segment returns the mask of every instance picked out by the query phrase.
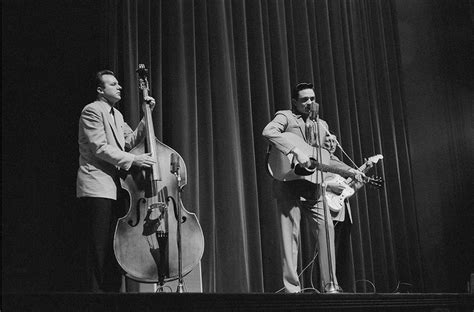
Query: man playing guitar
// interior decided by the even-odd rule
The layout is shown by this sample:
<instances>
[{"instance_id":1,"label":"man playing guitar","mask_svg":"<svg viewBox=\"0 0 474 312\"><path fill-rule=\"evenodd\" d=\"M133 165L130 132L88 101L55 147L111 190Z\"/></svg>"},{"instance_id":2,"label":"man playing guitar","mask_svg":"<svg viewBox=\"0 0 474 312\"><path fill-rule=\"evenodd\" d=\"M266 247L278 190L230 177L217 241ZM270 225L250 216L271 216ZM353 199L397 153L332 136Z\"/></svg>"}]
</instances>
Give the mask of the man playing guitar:
<instances>
[{"instance_id":1,"label":"man playing guitar","mask_svg":"<svg viewBox=\"0 0 474 312\"><path fill-rule=\"evenodd\" d=\"M351 177L362 182L365 177L363 173L346 165L329 152L334 149L334 139L328 131L327 123L317 117L318 105L315 101L315 94L311 83L298 83L292 91L292 110L283 110L276 113L274 119L267 124L262 133L271 143L272 151L268 156L268 171L274 178L273 191L280 214L281 226L281 245L283 272L283 283L286 292L290 293L301 292L301 287L297 271L297 264L300 234L300 226L301 214L309 219L313 233L318 243L318 256L321 280L320 286L322 292L328 292L328 285L333 284L339 289L335 272L334 229L331 214L324 212L321 194L321 183L323 179L328 191L338 194L344 190L344 186L337 182L332 181L327 171L339 174L345 177Z\"/></svg>"}]
</instances>

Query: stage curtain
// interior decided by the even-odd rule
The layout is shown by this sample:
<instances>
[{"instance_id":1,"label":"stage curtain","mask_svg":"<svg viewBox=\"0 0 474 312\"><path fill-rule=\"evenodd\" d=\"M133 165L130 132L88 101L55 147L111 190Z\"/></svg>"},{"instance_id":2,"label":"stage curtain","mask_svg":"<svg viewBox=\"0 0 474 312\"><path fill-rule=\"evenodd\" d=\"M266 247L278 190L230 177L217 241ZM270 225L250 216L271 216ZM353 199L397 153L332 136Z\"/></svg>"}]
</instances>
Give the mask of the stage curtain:
<instances>
[{"instance_id":1,"label":"stage curtain","mask_svg":"<svg viewBox=\"0 0 474 312\"><path fill-rule=\"evenodd\" d=\"M116 71L124 88L120 108L131 125L135 126L140 118L136 70L140 62L149 67L151 94L159 101L153 115L157 137L176 150L185 159L189 180L184 190L184 207L197 214L204 232L205 250L202 260L203 292L243 293L250 292L276 292L282 287L278 221L279 217L271 191L272 180L266 172L265 157L268 144L260 134L277 110L290 108L290 87L299 81L314 82L321 117L329 124L348 156L338 150L336 154L348 164L359 167L367 157L382 153L383 159L370 174L381 176L385 181L384 189L363 188L351 199L353 224L337 224L341 239L338 244L337 272L340 285L347 292L391 292L402 286L411 287L412 291L422 291L423 287L418 230L403 103L395 10L392 1L382 0L169 0L101 1L102 16L100 26L103 43L100 49L102 66ZM305 287L317 286L317 265L311 266L315 246L307 226L303 226L301 268L310 267L301 275Z\"/></svg>"}]
</instances>

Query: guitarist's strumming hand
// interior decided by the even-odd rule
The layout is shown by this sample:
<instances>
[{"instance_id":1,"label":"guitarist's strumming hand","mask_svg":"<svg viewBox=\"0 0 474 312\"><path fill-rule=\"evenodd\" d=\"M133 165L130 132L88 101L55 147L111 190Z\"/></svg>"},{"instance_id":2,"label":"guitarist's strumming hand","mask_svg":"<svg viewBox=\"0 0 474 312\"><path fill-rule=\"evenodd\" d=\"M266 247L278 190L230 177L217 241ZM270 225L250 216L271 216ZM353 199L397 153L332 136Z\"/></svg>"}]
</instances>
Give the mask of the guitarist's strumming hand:
<instances>
[{"instance_id":1,"label":"guitarist's strumming hand","mask_svg":"<svg viewBox=\"0 0 474 312\"><path fill-rule=\"evenodd\" d=\"M312 163L308 155L307 155L301 150L297 147L295 147L291 152L295 157L298 163L302 164L305 168L309 169Z\"/></svg>"},{"instance_id":2,"label":"guitarist's strumming hand","mask_svg":"<svg viewBox=\"0 0 474 312\"><path fill-rule=\"evenodd\" d=\"M326 189L337 195L341 194L347 186L346 186L340 182L336 181L327 181L326 187L328 188Z\"/></svg>"}]
</instances>

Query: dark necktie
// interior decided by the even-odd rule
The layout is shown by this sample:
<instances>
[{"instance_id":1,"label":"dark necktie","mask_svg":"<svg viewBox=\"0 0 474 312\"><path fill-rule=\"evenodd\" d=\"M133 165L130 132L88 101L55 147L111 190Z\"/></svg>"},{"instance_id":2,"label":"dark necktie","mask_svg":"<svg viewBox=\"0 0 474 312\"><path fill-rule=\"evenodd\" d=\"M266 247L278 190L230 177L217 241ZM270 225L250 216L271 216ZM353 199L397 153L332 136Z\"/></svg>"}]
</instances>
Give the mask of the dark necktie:
<instances>
[{"instance_id":1,"label":"dark necktie","mask_svg":"<svg viewBox=\"0 0 474 312\"><path fill-rule=\"evenodd\" d=\"M110 111L110 113L112 117L112 118L114 121L114 123L117 129L117 124L115 116L113 106Z\"/></svg>"}]
</instances>

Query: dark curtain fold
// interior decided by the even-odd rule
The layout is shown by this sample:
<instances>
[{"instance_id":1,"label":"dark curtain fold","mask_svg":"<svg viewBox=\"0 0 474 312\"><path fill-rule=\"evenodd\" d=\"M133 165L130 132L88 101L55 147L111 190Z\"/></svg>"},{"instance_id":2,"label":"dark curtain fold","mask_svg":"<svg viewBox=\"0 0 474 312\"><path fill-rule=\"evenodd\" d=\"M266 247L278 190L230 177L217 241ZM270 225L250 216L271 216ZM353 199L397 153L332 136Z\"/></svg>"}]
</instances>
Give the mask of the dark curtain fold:
<instances>
[{"instance_id":1,"label":"dark curtain fold","mask_svg":"<svg viewBox=\"0 0 474 312\"><path fill-rule=\"evenodd\" d=\"M321 115L338 138L348 156L338 150L338 155L348 163L360 166L366 157L383 154L384 160L376 166L374 173L385 178L385 188L380 191L364 188L351 201L354 222L347 236L348 224L341 224L337 271L343 290L371 293L373 284L378 292L393 291L400 282L413 284L413 290L422 291L421 260L402 93L400 83L400 60L394 7L392 1L256 0L214 0L136 1L104 1L102 27L104 42L101 58L103 65L117 72L124 87L124 97L121 108L133 127L140 120L140 107L129 103L139 103L135 70L140 62L150 69L151 92L160 104L153 113L158 138L179 152L186 162L189 180L184 193L184 207L198 215L205 236L205 251L201 262L204 292L274 292L281 288L281 267L278 222L279 218L271 192L271 178L266 174L265 155L268 143L261 137L261 131L277 110L290 108L290 87L298 81L314 82ZM301 267L307 266L313 257L314 242L307 227L303 227ZM307 269L302 277L308 285L318 274Z\"/></svg>"}]
</instances>

